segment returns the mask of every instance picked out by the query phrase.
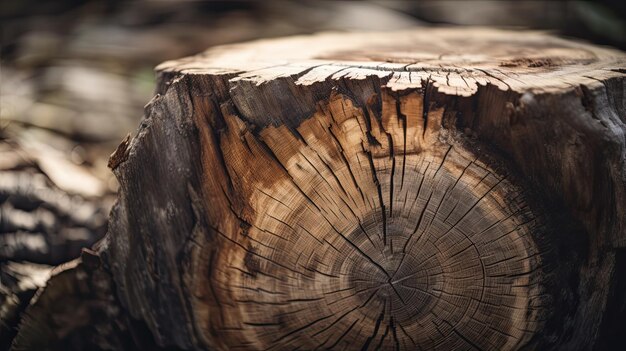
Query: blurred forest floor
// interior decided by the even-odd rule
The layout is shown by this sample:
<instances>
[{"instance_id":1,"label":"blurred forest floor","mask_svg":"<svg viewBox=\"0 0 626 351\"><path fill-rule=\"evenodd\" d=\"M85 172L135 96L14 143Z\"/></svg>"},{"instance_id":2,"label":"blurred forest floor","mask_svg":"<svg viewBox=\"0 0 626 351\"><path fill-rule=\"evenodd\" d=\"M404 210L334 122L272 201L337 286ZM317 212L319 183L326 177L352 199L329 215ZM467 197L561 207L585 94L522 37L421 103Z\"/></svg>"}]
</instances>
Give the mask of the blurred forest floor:
<instances>
[{"instance_id":1,"label":"blurred forest floor","mask_svg":"<svg viewBox=\"0 0 626 351\"><path fill-rule=\"evenodd\" d=\"M127 134L134 132L140 121L144 104L152 97L154 86L153 67L163 61L197 53L214 45L271 37L331 30L389 30L435 24L512 26L545 29L606 45L626 48L625 2L616 0L559 2L516 1L265 1L95 1L65 0L59 1L7 0L0 3L1 43L0 74L0 306L9 306L9 316L0 322L0 340L10 340L14 321L54 266L78 256L82 247L89 247L105 234L108 213L115 200L117 183L107 166L108 157ZM0 349L9 346L0 341Z\"/></svg>"}]
</instances>

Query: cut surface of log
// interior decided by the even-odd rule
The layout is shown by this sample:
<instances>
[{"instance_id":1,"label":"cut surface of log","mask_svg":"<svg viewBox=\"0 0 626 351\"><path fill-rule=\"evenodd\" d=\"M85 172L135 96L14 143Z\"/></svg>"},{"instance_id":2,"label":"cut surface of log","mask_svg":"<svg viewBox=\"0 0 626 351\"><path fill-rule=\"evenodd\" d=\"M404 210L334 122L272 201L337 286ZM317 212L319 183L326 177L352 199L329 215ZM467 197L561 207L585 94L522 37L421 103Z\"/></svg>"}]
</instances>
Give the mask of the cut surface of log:
<instances>
[{"instance_id":1,"label":"cut surface of log","mask_svg":"<svg viewBox=\"0 0 626 351\"><path fill-rule=\"evenodd\" d=\"M231 216L233 222L244 228L239 237L232 238L220 228L229 218L217 211L209 213L209 221L215 223L227 246L220 248L218 267L230 266L236 273L224 271L228 278L227 290L242 318L231 328L246 326L245 336L252 332L261 350L277 345L311 349L383 342L387 349L399 344L403 349L440 347L449 349L464 343L463 338L488 342L493 348L510 348L524 339L536 328L535 311L528 306L538 295L534 273L538 272L535 246L529 237L535 219L520 193L506 179L459 145L439 142L435 137L438 120L435 116L424 126L421 106L417 106L418 96L406 96L404 105L383 94L381 124L342 96L331 97L328 107L296 127L296 134L284 127L268 127L255 138L247 133L235 115L224 110L225 129L234 134L221 142L228 181L245 201ZM488 325L494 314L506 320L501 334L478 327ZM396 334L381 342L385 329ZM219 195L219 187L206 190ZM308 332L296 333L305 325Z\"/></svg>"},{"instance_id":2,"label":"cut surface of log","mask_svg":"<svg viewBox=\"0 0 626 351\"><path fill-rule=\"evenodd\" d=\"M119 300L132 315L146 323L160 346L172 345L186 349L307 350L320 349L405 350L594 348L599 331L615 279L615 251L625 246L626 180L624 53L560 39L542 33L459 28L380 33L332 33L216 47L200 55L161 64L158 94L150 103L137 136L121 145L110 164L120 183L119 201L112 212L108 235L99 250L115 283Z\"/></svg>"}]
</instances>

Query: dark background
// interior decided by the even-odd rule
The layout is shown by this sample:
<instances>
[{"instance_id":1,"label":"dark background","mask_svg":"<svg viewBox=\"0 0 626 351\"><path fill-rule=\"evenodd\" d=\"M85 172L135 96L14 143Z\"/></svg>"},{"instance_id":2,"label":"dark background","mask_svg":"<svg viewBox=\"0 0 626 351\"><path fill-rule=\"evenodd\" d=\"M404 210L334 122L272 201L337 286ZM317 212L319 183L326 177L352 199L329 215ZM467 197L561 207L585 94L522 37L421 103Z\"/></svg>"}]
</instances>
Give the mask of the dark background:
<instances>
[{"instance_id":1,"label":"dark background","mask_svg":"<svg viewBox=\"0 0 626 351\"><path fill-rule=\"evenodd\" d=\"M399 1L390 0L352 1L173 1L3 0L0 5L0 264L20 260L50 265L61 263L76 256L82 246L89 246L106 232L106 218L115 198L117 183L107 166L108 157L125 135L134 131L142 116L142 107L152 98L155 81L153 67L163 61L197 53L214 45L264 38L331 30L390 30L421 26L452 25L475 25L548 30L560 35L626 49L626 0L572 1Z\"/></svg>"},{"instance_id":2,"label":"dark background","mask_svg":"<svg viewBox=\"0 0 626 351\"><path fill-rule=\"evenodd\" d=\"M90 246L106 232L106 218L115 198L117 183L107 166L108 157L123 138L135 130L142 116L142 108L152 98L155 81L153 67L163 61L197 53L211 46L255 39L332 30L390 30L421 26L454 25L475 25L548 30L560 35L626 49L626 0L572 1L399 1L390 0L350 1L164 1L142 0L131 1L65 0L2 0L0 7L0 265L14 260L54 265L76 257L83 246Z\"/></svg>"},{"instance_id":3,"label":"dark background","mask_svg":"<svg viewBox=\"0 0 626 351\"><path fill-rule=\"evenodd\" d=\"M626 0L570 1L297 1L172 1L2 0L0 4L0 304L17 295L22 309L44 280L31 282L25 287L17 283L31 276L46 277L52 266L78 257L81 247L90 246L105 234L108 213L115 200L117 183L107 166L108 157L127 134L134 132L142 116L143 106L152 98L155 82L153 67L163 61L201 52L210 46L256 39L333 30L393 30L418 26L471 25L548 30L557 34L626 50ZM626 299L620 299L626 280L621 279L610 297L619 308L606 314L607 321L619 320L626 311ZM0 350L7 346L17 322L16 318L0 321ZM602 331L605 347L624 337L617 323L605 323L610 327ZM626 275L626 254L618 256L617 275Z\"/></svg>"},{"instance_id":4,"label":"dark background","mask_svg":"<svg viewBox=\"0 0 626 351\"><path fill-rule=\"evenodd\" d=\"M34 268L44 270L78 256L81 247L90 246L106 232L106 218L115 198L117 183L107 166L108 157L123 138L136 129L142 116L143 106L152 98L155 80L152 67L163 61L197 53L214 45L264 38L331 30L393 30L417 26L472 25L548 30L560 35L626 50L626 0L571 1L277 1L165 1L1 0L0 5L0 303L7 293L3 289L14 286L20 274ZM610 337L620 337L618 325L606 332L608 346ZM619 265L619 274L626 272L626 258ZM626 309L623 305L620 311L615 311L615 318Z\"/></svg>"}]
</instances>

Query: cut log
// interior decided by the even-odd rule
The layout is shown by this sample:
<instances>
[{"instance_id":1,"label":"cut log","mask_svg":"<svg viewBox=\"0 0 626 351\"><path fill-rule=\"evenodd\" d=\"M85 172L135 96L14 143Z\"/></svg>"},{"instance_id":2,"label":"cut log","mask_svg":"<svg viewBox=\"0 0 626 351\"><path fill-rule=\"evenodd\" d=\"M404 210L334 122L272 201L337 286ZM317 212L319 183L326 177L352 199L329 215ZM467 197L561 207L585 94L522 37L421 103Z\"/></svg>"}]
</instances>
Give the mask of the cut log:
<instances>
[{"instance_id":1,"label":"cut log","mask_svg":"<svg viewBox=\"0 0 626 351\"><path fill-rule=\"evenodd\" d=\"M331 349L449 350L593 349L601 332L624 322L624 310L604 319L606 309L623 305L623 298L609 298L625 278L614 275L620 250L626 247L626 55L613 50L556 38L542 33L459 28L377 33L331 33L216 47L200 55L159 65L158 94L149 104L137 135L117 150L109 163L120 182L119 202L112 211L108 234L99 251L112 275L119 300L132 316L146 323L158 345L194 349L296 350Z\"/></svg>"},{"instance_id":2,"label":"cut log","mask_svg":"<svg viewBox=\"0 0 626 351\"><path fill-rule=\"evenodd\" d=\"M114 286L109 273L102 267L100 257L89 249L83 249L80 257L56 267L52 270L30 265L21 265L13 264L13 271L18 273L20 287L12 289L14 293L26 294L35 285L40 285L41 281L45 282L45 288L38 291L32 299L19 298L20 303L31 301L21 317L18 334L12 339L11 350L15 351L30 350L151 350L158 351L163 349L158 347L143 323L131 319L119 305L112 290ZM5 300L2 309L14 307ZM0 332L7 333L9 326L4 325Z\"/></svg>"}]
</instances>

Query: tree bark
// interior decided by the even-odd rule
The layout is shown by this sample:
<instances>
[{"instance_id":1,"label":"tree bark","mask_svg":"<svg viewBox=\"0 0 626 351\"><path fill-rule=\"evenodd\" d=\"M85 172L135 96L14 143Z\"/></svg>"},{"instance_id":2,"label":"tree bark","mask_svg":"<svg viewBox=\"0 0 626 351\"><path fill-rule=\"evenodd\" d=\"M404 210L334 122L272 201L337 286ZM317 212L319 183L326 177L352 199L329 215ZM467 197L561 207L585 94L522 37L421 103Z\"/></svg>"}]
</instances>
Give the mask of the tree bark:
<instances>
[{"instance_id":1,"label":"tree bark","mask_svg":"<svg viewBox=\"0 0 626 351\"><path fill-rule=\"evenodd\" d=\"M117 298L131 316L147 324L158 345L192 349L300 350L329 349L451 350L596 349L613 346L598 341L616 338L624 321L624 299L623 254L626 244L626 124L625 55L618 51L560 39L538 32L458 28L379 33L329 33L217 47L199 55L159 65L158 95L148 104L139 132L116 151L109 162L121 185L118 202L111 214L107 236L98 250L115 286Z\"/></svg>"}]
</instances>

